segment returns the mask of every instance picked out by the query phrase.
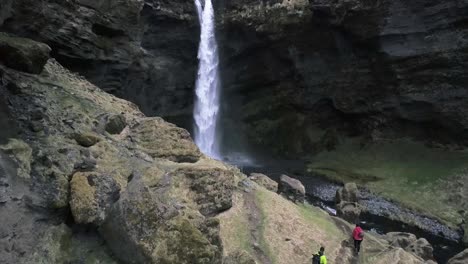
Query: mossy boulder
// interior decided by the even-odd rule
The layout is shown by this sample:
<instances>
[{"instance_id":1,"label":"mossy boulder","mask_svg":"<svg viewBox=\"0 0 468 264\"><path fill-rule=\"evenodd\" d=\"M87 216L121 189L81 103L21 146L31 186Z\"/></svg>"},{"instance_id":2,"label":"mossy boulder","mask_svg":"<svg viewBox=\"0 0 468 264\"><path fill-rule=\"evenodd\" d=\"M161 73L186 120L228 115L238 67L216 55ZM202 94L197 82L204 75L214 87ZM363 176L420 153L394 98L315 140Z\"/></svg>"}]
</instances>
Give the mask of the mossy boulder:
<instances>
[{"instance_id":1,"label":"mossy boulder","mask_svg":"<svg viewBox=\"0 0 468 264\"><path fill-rule=\"evenodd\" d=\"M107 120L105 127L105 129L108 133L113 134L120 134L127 125L127 123L124 115L120 114L116 114L118 115L110 115Z\"/></svg>"},{"instance_id":2,"label":"mossy boulder","mask_svg":"<svg viewBox=\"0 0 468 264\"><path fill-rule=\"evenodd\" d=\"M101 140L99 136L95 133L91 132L84 132L80 133L75 133L73 137L78 144L84 147L90 147L94 145L100 141Z\"/></svg>"},{"instance_id":3,"label":"mossy boulder","mask_svg":"<svg viewBox=\"0 0 468 264\"><path fill-rule=\"evenodd\" d=\"M188 131L166 122L163 119L155 117L156 118L143 118L138 120L131 128L131 135L132 139L141 151L149 154L152 158L162 158L177 162L197 162L201 156L201 153L198 148L192 140Z\"/></svg>"},{"instance_id":4,"label":"mossy boulder","mask_svg":"<svg viewBox=\"0 0 468 264\"><path fill-rule=\"evenodd\" d=\"M105 220L107 210L119 197L120 187L114 179L107 175L92 173L86 173L78 172L74 174L70 184L71 191L70 192L70 206L75 222L82 224L94 224L98 226Z\"/></svg>"},{"instance_id":5,"label":"mossy boulder","mask_svg":"<svg viewBox=\"0 0 468 264\"><path fill-rule=\"evenodd\" d=\"M172 178L169 174L165 174L159 182L150 187L140 178L132 179L118 201L112 207L101 228L100 232L119 259L127 263L180 263L211 264L221 263L222 247L219 242L219 224L206 220L198 212L188 209L182 211L179 203L170 197L171 182Z\"/></svg>"},{"instance_id":6,"label":"mossy boulder","mask_svg":"<svg viewBox=\"0 0 468 264\"><path fill-rule=\"evenodd\" d=\"M36 74L41 73L48 59L51 48L45 44L28 39L10 36L5 33L0 33L0 62L9 67L19 71Z\"/></svg>"}]
</instances>

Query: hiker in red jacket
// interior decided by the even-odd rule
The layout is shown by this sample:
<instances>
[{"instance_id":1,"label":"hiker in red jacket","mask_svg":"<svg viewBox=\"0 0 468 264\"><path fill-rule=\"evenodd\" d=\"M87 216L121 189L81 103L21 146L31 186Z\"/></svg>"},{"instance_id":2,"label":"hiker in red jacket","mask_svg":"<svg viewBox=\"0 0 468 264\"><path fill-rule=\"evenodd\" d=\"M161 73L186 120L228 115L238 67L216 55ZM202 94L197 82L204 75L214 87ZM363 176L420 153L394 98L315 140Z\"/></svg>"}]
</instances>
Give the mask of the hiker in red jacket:
<instances>
[{"instance_id":1,"label":"hiker in red jacket","mask_svg":"<svg viewBox=\"0 0 468 264\"><path fill-rule=\"evenodd\" d=\"M356 254L359 254L361 244L364 237L364 232L358 223L357 225L356 223L356 227L354 228L352 236L353 236L354 241L354 245Z\"/></svg>"}]
</instances>

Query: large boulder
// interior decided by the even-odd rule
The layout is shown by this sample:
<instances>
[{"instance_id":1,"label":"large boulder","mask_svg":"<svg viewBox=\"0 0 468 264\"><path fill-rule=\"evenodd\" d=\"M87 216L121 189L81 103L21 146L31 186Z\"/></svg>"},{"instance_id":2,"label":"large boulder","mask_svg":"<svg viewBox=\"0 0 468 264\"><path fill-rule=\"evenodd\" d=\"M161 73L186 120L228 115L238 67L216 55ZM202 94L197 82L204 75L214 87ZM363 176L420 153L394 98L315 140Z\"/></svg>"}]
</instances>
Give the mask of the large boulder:
<instances>
[{"instance_id":1,"label":"large boulder","mask_svg":"<svg viewBox=\"0 0 468 264\"><path fill-rule=\"evenodd\" d=\"M7 66L16 70L36 74L40 74L49 58L49 54L51 50L50 47L45 44L28 39L16 37L13 37L4 33L0 33L0 62Z\"/></svg>"},{"instance_id":2,"label":"large boulder","mask_svg":"<svg viewBox=\"0 0 468 264\"><path fill-rule=\"evenodd\" d=\"M110 247L119 259L127 263L180 263L209 264L221 263L222 255L222 248L218 240L219 226L219 221L206 221L201 215L189 210L183 212L183 206L177 203L174 198L170 198L172 182L172 176L166 173L161 180L153 182L150 186L143 180L137 176L131 180L118 202L114 204L100 231Z\"/></svg>"},{"instance_id":3,"label":"large boulder","mask_svg":"<svg viewBox=\"0 0 468 264\"><path fill-rule=\"evenodd\" d=\"M267 176L263 174L259 173L251 173L249 177L250 179L260 185L273 192L277 192L278 190L278 183Z\"/></svg>"},{"instance_id":4,"label":"large boulder","mask_svg":"<svg viewBox=\"0 0 468 264\"><path fill-rule=\"evenodd\" d=\"M341 202L341 203L337 205L337 216L351 223L358 223L360 220L360 216L362 211L362 207L357 203L349 202Z\"/></svg>"},{"instance_id":5,"label":"large boulder","mask_svg":"<svg viewBox=\"0 0 468 264\"><path fill-rule=\"evenodd\" d=\"M414 234L402 232L390 232L385 235L385 237L389 242L392 246L396 247L405 248L417 241L417 237Z\"/></svg>"},{"instance_id":6,"label":"large boulder","mask_svg":"<svg viewBox=\"0 0 468 264\"><path fill-rule=\"evenodd\" d=\"M359 191L356 184L354 183L346 183L343 188L338 189L336 193L335 200L336 204L338 204L343 201L357 203L359 198Z\"/></svg>"},{"instance_id":7,"label":"large boulder","mask_svg":"<svg viewBox=\"0 0 468 264\"><path fill-rule=\"evenodd\" d=\"M278 187L278 193L282 195L288 199L294 202L304 203L305 199L305 188L303 184L298 180L290 177L286 175L281 175L280 180Z\"/></svg>"},{"instance_id":8,"label":"large boulder","mask_svg":"<svg viewBox=\"0 0 468 264\"><path fill-rule=\"evenodd\" d=\"M417 238L414 234L401 232L391 232L386 234L386 238L392 246L402 248L409 252L413 253L415 255L420 257L425 260L429 260L433 259L433 247L426 239L422 238L417 239Z\"/></svg>"},{"instance_id":9,"label":"large boulder","mask_svg":"<svg viewBox=\"0 0 468 264\"><path fill-rule=\"evenodd\" d=\"M424 238L419 238L419 239L411 244L407 247L404 249L424 259L425 260L430 260L434 258L433 253L433 248L431 244Z\"/></svg>"},{"instance_id":10,"label":"large boulder","mask_svg":"<svg viewBox=\"0 0 468 264\"><path fill-rule=\"evenodd\" d=\"M461 252L452 258L446 263L448 264L464 264L468 263L468 249L465 249L465 250Z\"/></svg>"}]
</instances>

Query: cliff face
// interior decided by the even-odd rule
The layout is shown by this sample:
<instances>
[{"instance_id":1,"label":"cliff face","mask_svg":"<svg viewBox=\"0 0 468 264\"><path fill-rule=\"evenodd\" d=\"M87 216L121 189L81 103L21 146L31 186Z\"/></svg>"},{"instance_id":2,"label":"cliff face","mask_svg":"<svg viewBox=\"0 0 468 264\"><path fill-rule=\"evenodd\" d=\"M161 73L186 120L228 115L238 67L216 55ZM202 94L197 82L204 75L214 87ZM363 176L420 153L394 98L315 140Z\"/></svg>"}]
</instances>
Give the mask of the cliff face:
<instances>
[{"instance_id":1,"label":"cliff face","mask_svg":"<svg viewBox=\"0 0 468 264\"><path fill-rule=\"evenodd\" d=\"M467 45L466 32L467 3L458 1L368 1L270 0L260 1L239 0L235 1L215 1L218 17L218 36L221 54L221 68L223 87L223 126L229 132L234 127L247 137L248 142L281 156L296 157L323 150L332 138L338 136L363 136L369 139L411 137L425 141L465 143L468 120L465 114L466 49ZM193 3L189 1L126 0L112 1L51 1L3 1L0 16L0 29L44 42L52 47L54 57L65 66L80 73L105 90L137 103L145 114L162 116L186 128L191 128L191 118L197 62L196 56L199 28Z\"/></svg>"},{"instance_id":2,"label":"cliff face","mask_svg":"<svg viewBox=\"0 0 468 264\"><path fill-rule=\"evenodd\" d=\"M238 100L232 103L226 112L233 112L232 119L237 117L246 124L244 130L251 142L264 146L278 154L296 156L322 150L330 134L352 136L361 135L371 139L409 137L425 141L454 142L461 143L466 142L466 130L468 123L466 112L466 89L467 27L468 6L466 2L453 1L315 1L234 1L224 5L219 30L222 54L223 82L226 99L236 95Z\"/></svg>"},{"instance_id":3,"label":"cliff face","mask_svg":"<svg viewBox=\"0 0 468 264\"><path fill-rule=\"evenodd\" d=\"M80 73L92 82L107 91L136 103L146 114L164 116L189 126L192 109L193 94L192 87L196 73L197 60L196 55L198 36L198 22L192 2L182 1L121 0L117 1L102 0L98 1L81 0L73 1L31 1L27 0L13 1L3 1L0 16L0 30L10 32L20 36L31 38L48 44L53 49L53 56L63 64L72 70Z\"/></svg>"}]
</instances>

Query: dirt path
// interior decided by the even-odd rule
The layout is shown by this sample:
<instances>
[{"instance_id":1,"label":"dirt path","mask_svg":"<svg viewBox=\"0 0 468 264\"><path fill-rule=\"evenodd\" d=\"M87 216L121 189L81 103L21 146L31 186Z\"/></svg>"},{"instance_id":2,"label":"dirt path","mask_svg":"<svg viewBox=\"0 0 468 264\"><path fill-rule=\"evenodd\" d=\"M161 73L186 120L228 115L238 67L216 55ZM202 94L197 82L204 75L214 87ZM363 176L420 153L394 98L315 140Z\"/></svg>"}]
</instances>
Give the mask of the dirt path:
<instances>
[{"instance_id":1,"label":"dirt path","mask_svg":"<svg viewBox=\"0 0 468 264\"><path fill-rule=\"evenodd\" d=\"M341 263L358 264L359 262L359 256L354 254L354 244L351 238L351 235L353 230L340 219L334 217L332 218L337 227L341 229L345 234L350 234L350 238L346 239L341 242L341 247L339 251L338 257L335 261L337 262L335 263Z\"/></svg>"},{"instance_id":2,"label":"dirt path","mask_svg":"<svg viewBox=\"0 0 468 264\"><path fill-rule=\"evenodd\" d=\"M262 218L260 210L257 205L254 191L250 191L249 193L244 193L243 198L244 196L244 206L247 210L249 225L249 231L250 229L252 247L254 250L255 256L258 261L263 264L272 264L272 262L265 252L263 250L260 245L261 245L261 236L262 222Z\"/></svg>"}]
</instances>

